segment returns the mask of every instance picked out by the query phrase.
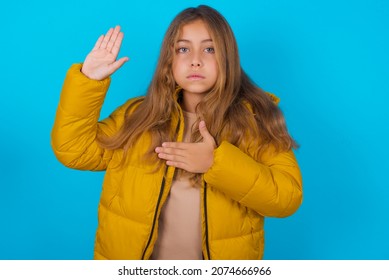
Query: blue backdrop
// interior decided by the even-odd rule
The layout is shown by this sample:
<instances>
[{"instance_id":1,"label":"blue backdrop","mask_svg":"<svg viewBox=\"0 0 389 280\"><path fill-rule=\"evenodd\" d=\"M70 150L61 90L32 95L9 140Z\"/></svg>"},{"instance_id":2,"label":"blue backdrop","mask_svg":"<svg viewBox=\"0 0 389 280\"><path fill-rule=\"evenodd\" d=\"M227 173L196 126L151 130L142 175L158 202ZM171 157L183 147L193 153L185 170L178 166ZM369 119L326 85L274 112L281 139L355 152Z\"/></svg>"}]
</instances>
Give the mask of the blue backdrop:
<instances>
[{"instance_id":1,"label":"blue backdrop","mask_svg":"<svg viewBox=\"0 0 389 280\"><path fill-rule=\"evenodd\" d=\"M384 0L324 1L295 0L262 1L168 1L155 2L145 1L69 1L38 1L6 1L2 6L0 45L1 52L0 81L1 156L0 165L0 259L91 259L97 220L97 207L104 173L83 172L68 169L56 161L50 146L50 134L65 73L72 63L82 61L93 46L97 37L111 26L120 24L126 34L121 53L132 58L114 77L102 113L103 118L130 97L144 93L155 67L161 41L168 24L177 13L186 7L205 3L218 9L230 22L238 41L243 67L261 87L278 95L290 130L302 147L296 152L302 170L304 181L304 202L296 214L286 219L266 219L265 259L389 259L389 181L388 148L389 54L389 2Z\"/></svg>"}]
</instances>

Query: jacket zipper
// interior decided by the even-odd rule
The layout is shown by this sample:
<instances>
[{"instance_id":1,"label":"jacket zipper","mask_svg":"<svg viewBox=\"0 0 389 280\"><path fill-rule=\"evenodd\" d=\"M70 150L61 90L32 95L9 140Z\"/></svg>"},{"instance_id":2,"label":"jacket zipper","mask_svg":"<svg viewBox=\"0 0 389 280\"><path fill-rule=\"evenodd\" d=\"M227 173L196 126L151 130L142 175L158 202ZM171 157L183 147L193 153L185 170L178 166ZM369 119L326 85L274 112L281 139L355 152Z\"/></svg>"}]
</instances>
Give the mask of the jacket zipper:
<instances>
[{"instance_id":1,"label":"jacket zipper","mask_svg":"<svg viewBox=\"0 0 389 280\"><path fill-rule=\"evenodd\" d=\"M205 234L206 250L208 257L209 260L211 260L210 252L209 247L208 229L207 209L207 184L204 180L204 208L205 230Z\"/></svg>"},{"instance_id":2,"label":"jacket zipper","mask_svg":"<svg viewBox=\"0 0 389 280\"><path fill-rule=\"evenodd\" d=\"M162 180L160 191L157 203L155 212L154 214L153 223L150 235L146 246L143 252L142 256L142 260L144 260L145 254L151 242L151 241L155 227L156 222L157 214L162 197L164 191L165 185L165 178L167 173L168 167L168 165L165 170L163 179Z\"/></svg>"},{"instance_id":3,"label":"jacket zipper","mask_svg":"<svg viewBox=\"0 0 389 280\"><path fill-rule=\"evenodd\" d=\"M165 187L166 179L165 179L167 174L168 168L170 166L166 166L164 174L162 181L159 195L154 215L152 227L149 238L147 242L146 246L143 252L142 257L141 259L144 260L145 254L151 242L152 237L154 232L159 206L161 202ZM180 128L180 120L179 118L175 133L176 139Z\"/></svg>"}]
</instances>

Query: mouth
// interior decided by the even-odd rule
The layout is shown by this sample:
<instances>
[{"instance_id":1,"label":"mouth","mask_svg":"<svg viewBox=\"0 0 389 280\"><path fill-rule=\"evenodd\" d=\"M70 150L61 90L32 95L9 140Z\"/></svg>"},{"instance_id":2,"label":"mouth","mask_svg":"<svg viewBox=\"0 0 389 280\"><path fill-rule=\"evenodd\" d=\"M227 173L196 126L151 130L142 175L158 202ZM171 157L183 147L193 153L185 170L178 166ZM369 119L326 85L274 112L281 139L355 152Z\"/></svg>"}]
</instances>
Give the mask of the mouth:
<instances>
[{"instance_id":1,"label":"mouth","mask_svg":"<svg viewBox=\"0 0 389 280\"><path fill-rule=\"evenodd\" d=\"M190 74L192 75L188 75L187 78L187 79L195 81L196 80L200 80L205 79L205 77L201 75L197 74Z\"/></svg>"}]
</instances>

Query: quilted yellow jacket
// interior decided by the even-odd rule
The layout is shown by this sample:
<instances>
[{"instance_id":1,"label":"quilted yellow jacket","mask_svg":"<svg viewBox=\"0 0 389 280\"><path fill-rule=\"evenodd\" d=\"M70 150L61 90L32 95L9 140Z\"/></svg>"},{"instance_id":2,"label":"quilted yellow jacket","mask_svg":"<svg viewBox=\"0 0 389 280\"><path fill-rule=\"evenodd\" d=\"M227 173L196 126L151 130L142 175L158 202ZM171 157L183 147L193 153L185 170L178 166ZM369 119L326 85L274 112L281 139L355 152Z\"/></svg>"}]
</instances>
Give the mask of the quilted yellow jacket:
<instances>
[{"instance_id":1,"label":"quilted yellow jacket","mask_svg":"<svg viewBox=\"0 0 389 280\"><path fill-rule=\"evenodd\" d=\"M58 160L68 167L83 170L106 170L101 197L98 208L98 225L95 242L94 259L149 259L158 235L158 219L169 192L175 170L173 167L164 167L156 172L151 172L156 168L141 159L150 142L147 133L138 141L129 153L128 164L124 167L120 165L122 150L109 150L101 148L95 140L98 129L109 135L114 134L121 126L125 109L132 103L140 99L132 99L119 108L106 119L99 121L100 112L110 81L109 77L102 81L90 80L80 72L81 64L75 64L69 69L63 87L52 133L52 146ZM204 259L259 259L263 258L264 242L264 216L283 217L293 214L302 202L302 183L300 171L293 152L270 153L264 154L259 162L224 140L214 151L214 164L203 177L204 181L201 191L201 198L203 254ZM182 141L184 125L182 115L174 120L177 128L177 141Z\"/></svg>"}]
</instances>

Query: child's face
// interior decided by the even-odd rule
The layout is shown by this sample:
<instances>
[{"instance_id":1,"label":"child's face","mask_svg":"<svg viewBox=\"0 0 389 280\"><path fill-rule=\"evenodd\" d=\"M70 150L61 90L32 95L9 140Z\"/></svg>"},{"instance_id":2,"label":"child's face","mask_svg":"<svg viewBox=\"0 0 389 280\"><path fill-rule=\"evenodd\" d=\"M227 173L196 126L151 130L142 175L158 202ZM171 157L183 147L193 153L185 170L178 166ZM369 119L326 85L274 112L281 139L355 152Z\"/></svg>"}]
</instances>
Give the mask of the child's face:
<instances>
[{"instance_id":1,"label":"child's face","mask_svg":"<svg viewBox=\"0 0 389 280\"><path fill-rule=\"evenodd\" d=\"M215 54L214 44L204 22L200 20L197 20L183 26L178 40L175 45L175 49L172 68L175 81L183 90L184 94L189 94L202 95L210 90L214 85L218 76L218 67Z\"/></svg>"}]
</instances>

